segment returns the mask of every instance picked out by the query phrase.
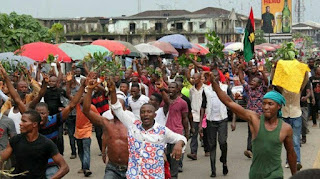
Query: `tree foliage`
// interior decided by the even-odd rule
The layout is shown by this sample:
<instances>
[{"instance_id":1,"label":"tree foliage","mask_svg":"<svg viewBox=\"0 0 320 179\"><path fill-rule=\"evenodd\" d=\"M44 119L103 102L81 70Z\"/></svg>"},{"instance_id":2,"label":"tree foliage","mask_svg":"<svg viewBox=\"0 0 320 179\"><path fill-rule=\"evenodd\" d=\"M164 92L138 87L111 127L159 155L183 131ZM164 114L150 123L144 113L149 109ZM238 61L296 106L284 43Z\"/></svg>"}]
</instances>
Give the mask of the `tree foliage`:
<instances>
[{"instance_id":1,"label":"tree foliage","mask_svg":"<svg viewBox=\"0 0 320 179\"><path fill-rule=\"evenodd\" d=\"M209 53L207 55L208 58L211 58L215 60L224 58L224 54L223 52L224 46L221 42L220 38L216 35L215 31L213 31L211 32L206 34L206 38L208 42L207 43L206 45L209 49Z\"/></svg>"},{"instance_id":2,"label":"tree foliage","mask_svg":"<svg viewBox=\"0 0 320 179\"><path fill-rule=\"evenodd\" d=\"M62 24L60 23L54 23L49 31L51 33L55 36L55 43L61 43L59 42L64 41L63 32L64 32L64 28Z\"/></svg>"},{"instance_id":3,"label":"tree foliage","mask_svg":"<svg viewBox=\"0 0 320 179\"><path fill-rule=\"evenodd\" d=\"M303 34L299 32L294 33L292 35L293 41L300 39L302 39L304 42L305 47L307 48L311 48L311 47L313 43L313 41L311 37Z\"/></svg>"},{"instance_id":4,"label":"tree foliage","mask_svg":"<svg viewBox=\"0 0 320 179\"><path fill-rule=\"evenodd\" d=\"M40 22L29 15L19 15L15 12L9 13L11 14L0 13L0 50L6 52L12 52L20 48L21 45L38 41L49 42L52 40L52 35L49 31L49 29L40 24Z\"/></svg>"},{"instance_id":5,"label":"tree foliage","mask_svg":"<svg viewBox=\"0 0 320 179\"><path fill-rule=\"evenodd\" d=\"M255 44L258 45L263 44L261 43L266 43L267 42L265 38L264 37L264 31L262 30L255 30Z\"/></svg>"}]
</instances>

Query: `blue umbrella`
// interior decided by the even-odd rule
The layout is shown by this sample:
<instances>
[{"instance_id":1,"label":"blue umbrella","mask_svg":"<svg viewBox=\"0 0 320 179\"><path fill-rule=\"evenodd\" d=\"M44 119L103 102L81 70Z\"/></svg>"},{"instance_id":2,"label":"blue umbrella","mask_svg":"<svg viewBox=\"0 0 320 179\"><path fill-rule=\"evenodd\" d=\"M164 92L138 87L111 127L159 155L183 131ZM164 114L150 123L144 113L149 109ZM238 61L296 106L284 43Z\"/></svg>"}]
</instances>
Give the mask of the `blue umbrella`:
<instances>
[{"instance_id":1,"label":"blue umbrella","mask_svg":"<svg viewBox=\"0 0 320 179\"><path fill-rule=\"evenodd\" d=\"M19 63L17 62L24 63L24 61L27 65L28 70L31 64L34 64L35 61L29 58L24 56L18 56L13 54L15 53L11 52L7 52L3 53L0 53L0 61L9 61L12 63L10 64L16 65Z\"/></svg>"},{"instance_id":2,"label":"blue umbrella","mask_svg":"<svg viewBox=\"0 0 320 179\"><path fill-rule=\"evenodd\" d=\"M163 37L158 40L159 41L163 42L167 42L171 44L174 48L179 49L190 49L192 48L192 44L189 42L185 36L178 34L174 34L172 35L168 35Z\"/></svg>"}]
</instances>

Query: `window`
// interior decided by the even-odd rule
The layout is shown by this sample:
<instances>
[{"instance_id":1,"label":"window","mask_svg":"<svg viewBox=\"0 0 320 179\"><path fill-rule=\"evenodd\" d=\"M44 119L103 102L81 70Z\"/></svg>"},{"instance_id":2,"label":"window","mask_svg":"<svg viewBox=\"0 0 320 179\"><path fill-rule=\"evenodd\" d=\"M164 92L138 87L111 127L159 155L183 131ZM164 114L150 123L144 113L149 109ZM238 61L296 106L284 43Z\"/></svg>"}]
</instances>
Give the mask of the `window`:
<instances>
[{"instance_id":1,"label":"window","mask_svg":"<svg viewBox=\"0 0 320 179\"><path fill-rule=\"evenodd\" d=\"M158 23L160 22L156 23L155 24L155 30L159 32L163 31L162 30L162 23Z\"/></svg>"},{"instance_id":2,"label":"window","mask_svg":"<svg viewBox=\"0 0 320 179\"><path fill-rule=\"evenodd\" d=\"M143 23L142 26L143 30L147 30L147 23Z\"/></svg>"},{"instance_id":3,"label":"window","mask_svg":"<svg viewBox=\"0 0 320 179\"><path fill-rule=\"evenodd\" d=\"M224 27L224 22L222 20L222 30Z\"/></svg>"},{"instance_id":4,"label":"window","mask_svg":"<svg viewBox=\"0 0 320 179\"><path fill-rule=\"evenodd\" d=\"M176 30L183 30L183 24L181 23L176 23Z\"/></svg>"},{"instance_id":5,"label":"window","mask_svg":"<svg viewBox=\"0 0 320 179\"><path fill-rule=\"evenodd\" d=\"M205 37L201 36L202 37L198 37L198 43L205 43Z\"/></svg>"},{"instance_id":6,"label":"window","mask_svg":"<svg viewBox=\"0 0 320 179\"><path fill-rule=\"evenodd\" d=\"M129 26L130 33L134 34L135 32L136 24L134 23L130 23Z\"/></svg>"},{"instance_id":7,"label":"window","mask_svg":"<svg viewBox=\"0 0 320 179\"><path fill-rule=\"evenodd\" d=\"M193 22L188 22L189 30L189 32L192 32L193 30Z\"/></svg>"},{"instance_id":8,"label":"window","mask_svg":"<svg viewBox=\"0 0 320 179\"><path fill-rule=\"evenodd\" d=\"M215 22L215 31L217 31L217 22Z\"/></svg>"},{"instance_id":9,"label":"window","mask_svg":"<svg viewBox=\"0 0 320 179\"><path fill-rule=\"evenodd\" d=\"M201 22L199 26L200 29L202 29L206 28L206 22Z\"/></svg>"}]
</instances>

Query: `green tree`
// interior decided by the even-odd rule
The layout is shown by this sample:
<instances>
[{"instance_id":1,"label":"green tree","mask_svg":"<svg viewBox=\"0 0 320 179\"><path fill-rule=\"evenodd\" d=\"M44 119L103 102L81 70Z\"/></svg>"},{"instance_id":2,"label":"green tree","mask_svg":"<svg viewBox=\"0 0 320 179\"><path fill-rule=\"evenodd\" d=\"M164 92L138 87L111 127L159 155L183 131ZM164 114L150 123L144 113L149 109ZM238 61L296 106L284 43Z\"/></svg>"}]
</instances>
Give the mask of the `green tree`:
<instances>
[{"instance_id":1,"label":"green tree","mask_svg":"<svg viewBox=\"0 0 320 179\"><path fill-rule=\"evenodd\" d=\"M302 39L304 42L305 48L311 48L311 47L313 43L313 41L311 37L306 35L299 32L292 34L293 41L297 40L298 39Z\"/></svg>"},{"instance_id":2,"label":"green tree","mask_svg":"<svg viewBox=\"0 0 320 179\"><path fill-rule=\"evenodd\" d=\"M20 48L21 45L38 41L49 42L51 41L53 37L48 28L41 25L40 22L29 15L19 15L15 12L9 13L11 14L0 13L0 50L3 52L12 52Z\"/></svg>"},{"instance_id":3,"label":"green tree","mask_svg":"<svg viewBox=\"0 0 320 179\"><path fill-rule=\"evenodd\" d=\"M265 38L264 37L264 31L262 30L255 30L255 44L258 45L264 43L266 43L267 42Z\"/></svg>"},{"instance_id":4,"label":"green tree","mask_svg":"<svg viewBox=\"0 0 320 179\"><path fill-rule=\"evenodd\" d=\"M206 55L207 57L207 58L215 60L219 59L223 59L224 57L223 48L224 50L224 45L222 44L220 39L215 32L216 31L213 31L208 33L204 36L206 36L207 42L206 46L208 47L209 51L210 52Z\"/></svg>"},{"instance_id":5,"label":"green tree","mask_svg":"<svg viewBox=\"0 0 320 179\"><path fill-rule=\"evenodd\" d=\"M64 29L62 24L60 23L54 23L49 31L50 32L55 36L55 43L61 43L59 42L64 41L63 32L64 34Z\"/></svg>"}]
</instances>

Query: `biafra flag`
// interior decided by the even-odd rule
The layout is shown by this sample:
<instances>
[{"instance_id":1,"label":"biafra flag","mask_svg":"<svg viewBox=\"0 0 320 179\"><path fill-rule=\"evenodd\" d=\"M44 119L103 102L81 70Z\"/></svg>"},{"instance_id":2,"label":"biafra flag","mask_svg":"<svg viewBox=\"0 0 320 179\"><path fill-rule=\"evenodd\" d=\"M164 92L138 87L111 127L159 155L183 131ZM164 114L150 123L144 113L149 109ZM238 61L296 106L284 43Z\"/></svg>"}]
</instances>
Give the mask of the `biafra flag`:
<instances>
[{"instance_id":1,"label":"biafra flag","mask_svg":"<svg viewBox=\"0 0 320 179\"><path fill-rule=\"evenodd\" d=\"M254 51L255 33L254 35L255 28L255 24L252 7L251 8L250 14L249 16L245 31L244 39L243 44L244 42L243 48L245 60L246 61L248 62L249 61L252 59L254 52Z\"/></svg>"}]
</instances>

